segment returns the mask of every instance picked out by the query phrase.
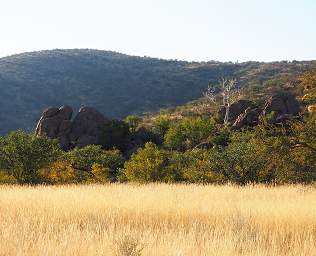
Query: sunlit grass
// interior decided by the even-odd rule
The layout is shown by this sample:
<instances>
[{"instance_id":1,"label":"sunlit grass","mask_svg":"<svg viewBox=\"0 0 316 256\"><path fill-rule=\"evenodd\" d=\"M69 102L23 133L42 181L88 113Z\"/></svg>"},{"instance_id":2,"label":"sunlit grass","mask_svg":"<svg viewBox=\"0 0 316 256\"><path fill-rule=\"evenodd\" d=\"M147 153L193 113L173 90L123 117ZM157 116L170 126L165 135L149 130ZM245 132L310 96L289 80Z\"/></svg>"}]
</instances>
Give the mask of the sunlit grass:
<instances>
[{"instance_id":1,"label":"sunlit grass","mask_svg":"<svg viewBox=\"0 0 316 256\"><path fill-rule=\"evenodd\" d=\"M312 255L316 255L316 188L309 186L292 186L274 187L252 186L245 187L223 186L176 185L154 184L141 186L121 184L107 185L36 187L0 186L0 255L166 255Z\"/></svg>"}]
</instances>

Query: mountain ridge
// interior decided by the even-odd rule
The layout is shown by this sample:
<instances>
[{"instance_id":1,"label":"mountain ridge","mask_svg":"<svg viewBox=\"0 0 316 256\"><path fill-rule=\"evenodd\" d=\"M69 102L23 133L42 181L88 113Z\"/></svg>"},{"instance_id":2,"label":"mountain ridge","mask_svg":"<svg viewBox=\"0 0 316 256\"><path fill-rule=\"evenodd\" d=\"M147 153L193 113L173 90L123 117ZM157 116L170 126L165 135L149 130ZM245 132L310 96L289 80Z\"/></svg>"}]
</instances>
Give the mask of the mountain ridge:
<instances>
[{"instance_id":1,"label":"mountain ridge","mask_svg":"<svg viewBox=\"0 0 316 256\"><path fill-rule=\"evenodd\" d=\"M146 112L156 111L162 108L176 106L199 98L209 82L215 84L221 76L239 77L241 86L260 86L266 81L273 78L286 75L290 76L316 65L316 61L271 62L246 62L240 63L211 61L207 62L192 62L133 56L116 52L88 49L56 49L23 53L0 58L0 109L0 134L5 134L12 130L21 129L29 131L33 130L37 120L44 109L50 106L70 105L77 109L84 105L94 107L110 118L121 118L130 114L140 115Z\"/></svg>"}]
</instances>

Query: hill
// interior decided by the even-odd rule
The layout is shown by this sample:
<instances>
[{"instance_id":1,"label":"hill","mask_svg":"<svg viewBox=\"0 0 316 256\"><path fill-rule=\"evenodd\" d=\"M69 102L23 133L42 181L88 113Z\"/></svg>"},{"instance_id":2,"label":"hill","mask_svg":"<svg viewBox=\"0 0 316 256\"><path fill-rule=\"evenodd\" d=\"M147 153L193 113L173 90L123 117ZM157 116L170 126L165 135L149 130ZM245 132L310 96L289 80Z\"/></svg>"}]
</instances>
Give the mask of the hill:
<instances>
[{"instance_id":1,"label":"hill","mask_svg":"<svg viewBox=\"0 0 316 256\"><path fill-rule=\"evenodd\" d=\"M241 86L261 86L265 81L283 76L290 76L316 65L316 61L294 62L286 62L288 61L268 63L254 62L236 63L228 62L224 63L212 61L208 62L189 62L173 60L166 60L144 57L130 56L114 52L84 49L75 49L73 50L55 50L26 53L0 58L0 134L5 134L9 131L19 129L32 130L43 109L50 106L70 105L75 108L85 105L93 106L109 117L121 118L130 114L141 114L145 112L156 111L161 108L175 106L199 98L209 82L214 83L222 76L237 77Z\"/></svg>"}]
</instances>

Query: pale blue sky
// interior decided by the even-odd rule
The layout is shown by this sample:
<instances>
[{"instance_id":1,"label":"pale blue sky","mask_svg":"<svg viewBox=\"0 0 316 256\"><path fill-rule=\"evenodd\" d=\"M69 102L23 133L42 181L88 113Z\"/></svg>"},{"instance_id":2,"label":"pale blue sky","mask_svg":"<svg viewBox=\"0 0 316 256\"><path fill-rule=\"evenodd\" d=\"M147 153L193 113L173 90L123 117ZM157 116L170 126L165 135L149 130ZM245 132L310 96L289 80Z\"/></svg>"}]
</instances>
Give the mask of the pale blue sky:
<instances>
[{"instance_id":1,"label":"pale blue sky","mask_svg":"<svg viewBox=\"0 0 316 256\"><path fill-rule=\"evenodd\" d=\"M4 56L27 51L62 48L92 48L104 50L111 50L133 55L157 57L169 59L196 60L244 61L251 60L267 61L278 60L307 60L316 59L316 0L140 0L91 0L87 1L79 0L1 0L0 9L0 56Z\"/></svg>"}]
</instances>

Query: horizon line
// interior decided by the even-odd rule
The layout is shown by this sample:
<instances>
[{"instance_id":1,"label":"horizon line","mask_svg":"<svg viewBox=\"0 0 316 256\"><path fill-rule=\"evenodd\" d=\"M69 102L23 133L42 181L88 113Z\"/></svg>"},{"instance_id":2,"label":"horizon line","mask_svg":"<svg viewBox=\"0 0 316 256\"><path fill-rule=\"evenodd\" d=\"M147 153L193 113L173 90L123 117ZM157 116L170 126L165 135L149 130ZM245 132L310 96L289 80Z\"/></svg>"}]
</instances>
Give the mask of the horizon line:
<instances>
[{"instance_id":1,"label":"horizon line","mask_svg":"<svg viewBox=\"0 0 316 256\"><path fill-rule=\"evenodd\" d=\"M50 48L52 49L32 50L14 53L6 55L0 55L0 59L12 57L20 55L27 54L45 52L60 51L83 50L87 50L105 52L109 52L117 54L124 55L129 57L144 58L155 59L167 61L175 61L193 63L209 63L213 62L220 63L228 63L239 64L253 62L266 63L270 63L293 62L312 62L316 61L316 59L287 59L271 60L267 61L259 60L251 60L241 61L237 60L235 61L229 60L231 61L217 60L212 59L206 60L193 60L185 59L169 58L165 58L145 55L141 56L142 55L136 55L129 53L120 52L115 50L109 50L93 48Z\"/></svg>"}]
</instances>

